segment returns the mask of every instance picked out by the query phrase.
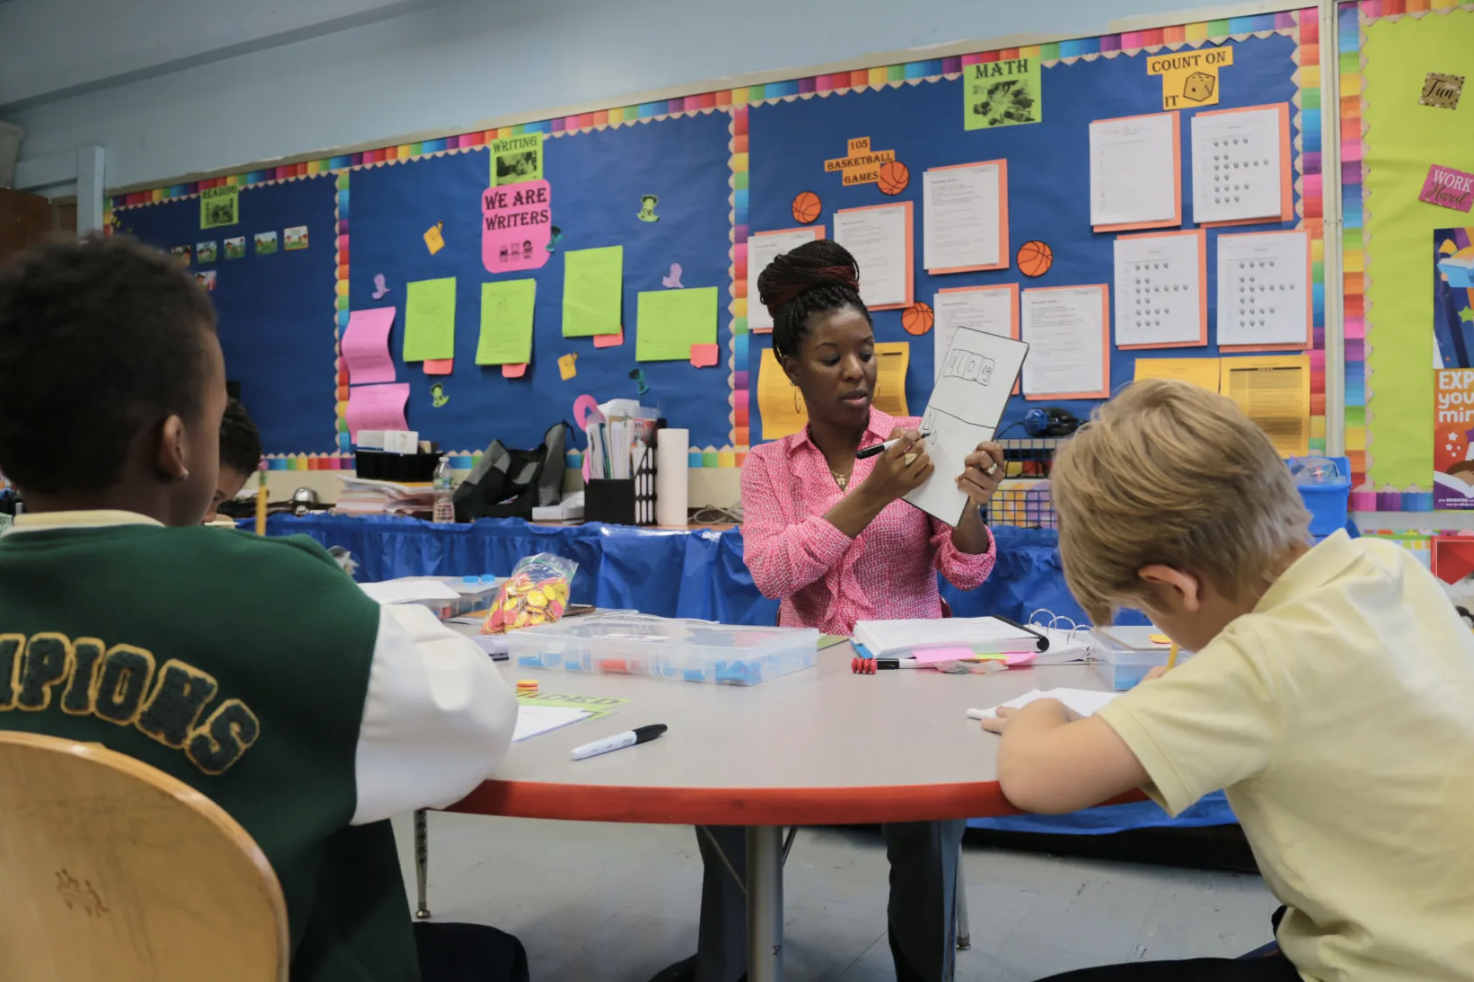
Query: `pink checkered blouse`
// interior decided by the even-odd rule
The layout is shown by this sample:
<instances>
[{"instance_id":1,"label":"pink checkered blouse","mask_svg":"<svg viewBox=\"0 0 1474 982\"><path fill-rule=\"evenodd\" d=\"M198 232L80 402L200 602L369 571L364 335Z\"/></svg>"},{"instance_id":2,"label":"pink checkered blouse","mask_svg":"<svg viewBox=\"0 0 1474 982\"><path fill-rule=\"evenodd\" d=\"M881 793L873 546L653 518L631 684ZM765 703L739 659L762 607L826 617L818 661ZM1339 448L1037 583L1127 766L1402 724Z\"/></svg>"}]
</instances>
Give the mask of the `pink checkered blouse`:
<instances>
[{"instance_id":1,"label":"pink checkered blouse","mask_svg":"<svg viewBox=\"0 0 1474 982\"><path fill-rule=\"evenodd\" d=\"M821 517L843 497L824 457L805 430L751 450L742 469L743 534L746 563L760 592L781 601L780 625L813 626L825 633L849 636L857 620L935 618L941 615L936 570L958 589L974 589L985 580L995 565L996 545L990 533L988 552L973 555L959 551L951 541L952 527L899 500L890 504L853 540ZM894 427L917 429L917 418L894 418L872 407L863 446L887 439ZM873 468L877 457L857 461L847 487L857 489Z\"/></svg>"}]
</instances>

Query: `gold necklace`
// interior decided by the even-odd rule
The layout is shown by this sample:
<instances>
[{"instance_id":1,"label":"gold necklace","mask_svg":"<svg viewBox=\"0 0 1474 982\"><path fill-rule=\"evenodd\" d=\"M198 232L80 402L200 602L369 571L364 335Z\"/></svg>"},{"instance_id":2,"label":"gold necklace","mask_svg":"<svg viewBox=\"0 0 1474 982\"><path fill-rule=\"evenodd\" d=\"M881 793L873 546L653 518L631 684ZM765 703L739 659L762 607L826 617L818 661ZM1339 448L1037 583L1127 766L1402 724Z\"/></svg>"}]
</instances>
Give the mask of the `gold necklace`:
<instances>
[{"instance_id":1,"label":"gold necklace","mask_svg":"<svg viewBox=\"0 0 1474 982\"><path fill-rule=\"evenodd\" d=\"M847 490L847 484L851 475L849 474L841 474L831 469L831 475L834 480L841 491Z\"/></svg>"}]
</instances>

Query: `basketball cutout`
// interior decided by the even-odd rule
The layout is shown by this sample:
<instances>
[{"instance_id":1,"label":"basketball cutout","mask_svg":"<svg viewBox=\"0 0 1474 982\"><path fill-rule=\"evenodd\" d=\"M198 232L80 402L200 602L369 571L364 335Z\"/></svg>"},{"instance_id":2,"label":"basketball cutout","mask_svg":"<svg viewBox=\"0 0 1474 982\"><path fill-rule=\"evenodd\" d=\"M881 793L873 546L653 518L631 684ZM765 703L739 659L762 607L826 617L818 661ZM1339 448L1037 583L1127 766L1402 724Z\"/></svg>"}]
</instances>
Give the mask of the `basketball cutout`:
<instances>
[{"instance_id":1,"label":"basketball cutout","mask_svg":"<svg viewBox=\"0 0 1474 982\"><path fill-rule=\"evenodd\" d=\"M816 193L809 191L804 191L795 196L792 203L791 209L794 220L802 224L810 224L819 217L822 209L821 201Z\"/></svg>"},{"instance_id":2,"label":"basketball cutout","mask_svg":"<svg viewBox=\"0 0 1474 982\"><path fill-rule=\"evenodd\" d=\"M1019 272L1028 277L1037 278L1048 272L1052 265L1053 257L1051 246L1041 241L1032 240L1023 244L1018 251L1016 261Z\"/></svg>"},{"instance_id":3,"label":"basketball cutout","mask_svg":"<svg viewBox=\"0 0 1474 982\"><path fill-rule=\"evenodd\" d=\"M883 164L879 171L878 184L880 190L883 194L894 196L905 190L909 183L909 170L902 162L893 160Z\"/></svg>"},{"instance_id":4,"label":"basketball cutout","mask_svg":"<svg viewBox=\"0 0 1474 982\"><path fill-rule=\"evenodd\" d=\"M908 334L920 336L926 333L933 327L934 321L933 309L927 304L923 302L917 302L903 311L902 318L902 327Z\"/></svg>"}]
</instances>

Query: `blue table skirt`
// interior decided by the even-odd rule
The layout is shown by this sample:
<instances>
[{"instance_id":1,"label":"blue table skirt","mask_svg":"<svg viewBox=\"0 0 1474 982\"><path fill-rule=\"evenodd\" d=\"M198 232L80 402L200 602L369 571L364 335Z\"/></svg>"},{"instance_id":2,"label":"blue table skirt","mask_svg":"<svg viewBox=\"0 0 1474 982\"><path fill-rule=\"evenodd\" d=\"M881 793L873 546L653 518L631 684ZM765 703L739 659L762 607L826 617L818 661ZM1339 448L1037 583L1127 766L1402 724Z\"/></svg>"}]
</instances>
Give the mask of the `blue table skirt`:
<instances>
[{"instance_id":1,"label":"blue table skirt","mask_svg":"<svg viewBox=\"0 0 1474 982\"><path fill-rule=\"evenodd\" d=\"M696 618L731 624L775 624L778 604L760 595L743 561L741 530L662 531L610 525L543 526L512 519L486 519L473 524L437 525L414 519L317 514L305 517L272 516L267 527L270 535L304 534L327 546L346 547L358 563L357 577L362 583L415 575L509 574L519 559L543 551L573 559L580 565L572 586L572 601L669 617ZM1055 531L999 527L992 530L997 539L998 563L988 581L976 591L960 591L943 581L942 590L957 617L1001 614L1022 622L1040 608L1078 621L1084 618L1063 581ZM1233 823L1234 819L1221 794L1209 797L1175 821L1150 802L1096 808L1065 816L1025 816L972 820L973 826L1014 831L1091 834L1168 825L1184 827ZM1137 615L1123 615L1122 622L1147 623Z\"/></svg>"}]
</instances>

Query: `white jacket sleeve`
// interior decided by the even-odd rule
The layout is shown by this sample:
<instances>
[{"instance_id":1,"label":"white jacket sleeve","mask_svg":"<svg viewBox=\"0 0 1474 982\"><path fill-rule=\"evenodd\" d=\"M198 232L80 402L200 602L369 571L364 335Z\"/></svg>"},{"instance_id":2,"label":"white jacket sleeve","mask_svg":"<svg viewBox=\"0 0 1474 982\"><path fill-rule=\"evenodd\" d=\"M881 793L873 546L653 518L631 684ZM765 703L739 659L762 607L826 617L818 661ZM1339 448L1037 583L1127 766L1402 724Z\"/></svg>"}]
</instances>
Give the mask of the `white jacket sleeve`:
<instances>
[{"instance_id":1,"label":"white jacket sleeve","mask_svg":"<svg viewBox=\"0 0 1474 982\"><path fill-rule=\"evenodd\" d=\"M357 805L352 824L367 824L415 808L442 807L461 799L492 773L510 748L518 711L517 700L490 658L475 643L444 626L428 609L414 605L383 606L355 757Z\"/></svg>"}]
</instances>

